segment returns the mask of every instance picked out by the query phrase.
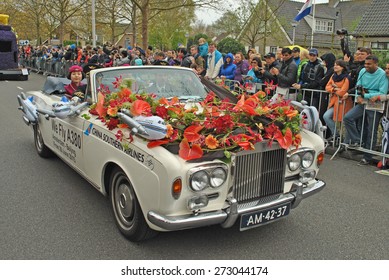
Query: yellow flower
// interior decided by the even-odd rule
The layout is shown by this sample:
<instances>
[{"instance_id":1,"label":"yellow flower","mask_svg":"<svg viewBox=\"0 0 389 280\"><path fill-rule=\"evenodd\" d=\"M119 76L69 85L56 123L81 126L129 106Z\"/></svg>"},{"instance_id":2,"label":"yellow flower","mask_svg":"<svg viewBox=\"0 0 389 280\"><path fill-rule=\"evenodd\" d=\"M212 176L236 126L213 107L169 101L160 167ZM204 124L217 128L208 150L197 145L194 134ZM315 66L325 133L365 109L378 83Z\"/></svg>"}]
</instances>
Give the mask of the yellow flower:
<instances>
[{"instance_id":1,"label":"yellow flower","mask_svg":"<svg viewBox=\"0 0 389 280\"><path fill-rule=\"evenodd\" d=\"M166 138L167 138L171 137L174 131L172 125L168 124L165 126L167 127L167 131Z\"/></svg>"},{"instance_id":2,"label":"yellow flower","mask_svg":"<svg viewBox=\"0 0 389 280\"><path fill-rule=\"evenodd\" d=\"M107 114L113 117L117 116L118 108L116 107L109 107L107 111Z\"/></svg>"},{"instance_id":3,"label":"yellow flower","mask_svg":"<svg viewBox=\"0 0 389 280\"><path fill-rule=\"evenodd\" d=\"M205 140L205 142L206 146L210 149L216 149L218 146L218 140L212 135L208 135Z\"/></svg>"}]
</instances>

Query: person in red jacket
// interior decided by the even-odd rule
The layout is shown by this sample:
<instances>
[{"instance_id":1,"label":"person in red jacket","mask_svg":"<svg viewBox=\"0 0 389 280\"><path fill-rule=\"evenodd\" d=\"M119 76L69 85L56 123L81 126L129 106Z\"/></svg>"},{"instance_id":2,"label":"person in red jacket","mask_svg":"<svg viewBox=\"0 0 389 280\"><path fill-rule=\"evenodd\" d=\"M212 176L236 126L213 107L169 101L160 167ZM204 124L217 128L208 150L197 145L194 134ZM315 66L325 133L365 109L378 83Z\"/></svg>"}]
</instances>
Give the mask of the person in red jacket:
<instances>
[{"instance_id":1,"label":"person in red jacket","mask_svg":"<svg viewBox=\"0 0 389 280\"><path fill-rule=\"evenodd\" d=\"M69 72L67 78L71 80L71 84L65 85L66 94L72 97L75 92L83 91L79 88L85 85L81 82L85 77L82 67L81 67L77 65L74 65L69 68Z\"/></svg>"}]
</instances>

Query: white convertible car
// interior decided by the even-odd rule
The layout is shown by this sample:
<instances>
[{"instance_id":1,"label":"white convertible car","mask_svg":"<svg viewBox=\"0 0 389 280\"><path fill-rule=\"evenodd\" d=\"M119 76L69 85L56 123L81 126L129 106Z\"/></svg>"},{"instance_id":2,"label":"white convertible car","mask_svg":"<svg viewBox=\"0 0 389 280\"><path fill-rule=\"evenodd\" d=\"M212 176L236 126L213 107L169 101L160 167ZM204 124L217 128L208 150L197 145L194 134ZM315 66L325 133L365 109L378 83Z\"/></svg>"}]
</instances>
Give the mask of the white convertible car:
<instances>
[{"instance_id":1,"label":"white convertible car","mask_svg":"<svg viewBox=\"0 0 389 280\"><path fill-rule=\"evenodd\" d=\"M268 140L258 141L249 148L232 150L228 153L210 152L208 156L196 155L193 142L190 150L180 153L186 143L171 147L163 141L157 145L149 145L161 140L169 130L163 118L134 116L135 109L129 105L134 99L129 101L128 108L118 112L108 111L112 120L120 120L121 125L108 128L109 122L101 117L107 114L103 107L104 97L119 87L119 81L131 80L130 89L133 94L150 93L155 100L161 96L168 105L176 96L181 104L190 104L189 109L204 101L210 91L192 70L184 68L157 66L123 67L96 69L89 73L83 95L69 99L65 97L63 87L69 80L58 78L48 77L44 90L19 94L18 99L25 123L33 128L35 147L40 157L58 156L87 180L99 191L110 198L116 223L122 234L132 241L139 241L152 237L159 231L172 231L219 224L226 229L238 222L241 230L247 230L283 218L305 198L325 188L325 182L316 178L324 156L324 142L318 134L302 128L299 134L301 138L298 147L282 148L276 140L270 146ZM187 135L196 135L199 129ZM178 153L174 147L181 149Z\"/></svg>"}]
</instances>

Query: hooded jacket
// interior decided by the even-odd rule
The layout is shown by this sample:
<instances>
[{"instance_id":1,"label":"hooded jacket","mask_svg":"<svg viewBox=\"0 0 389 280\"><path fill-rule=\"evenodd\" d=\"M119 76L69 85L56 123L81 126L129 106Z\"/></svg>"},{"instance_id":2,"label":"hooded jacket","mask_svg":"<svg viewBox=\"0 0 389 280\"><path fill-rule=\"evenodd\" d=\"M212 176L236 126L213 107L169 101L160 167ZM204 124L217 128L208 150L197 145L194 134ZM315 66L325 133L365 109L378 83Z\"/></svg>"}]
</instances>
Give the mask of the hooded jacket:
<instances>
[{"instance_id":1,"label":"hooded jacket","mask_svg":"<svg viewBox=\"0 0 389 280\"><path fill-rule=\"evenodd\" d=\"M334 64L336 60L336 58L334 54L330 53L327 53L321 56L322 61L324 61L325 62L327 71L325 73L323 77L320 82L320 84L321 88L325 88L334 72Z\"/></svg>"},{"instance_id":2,"label":"hooded jacket","mask_svg":"<svg viewBox=\"0 0 389 280\"><path fill-rule=\"evenodd\" d=\"M220 69L219 77L220 76L225 76L226 78L231 80L234 79L235 72L236 70L236 66L233 62L234 58L232 54L233 53L229 53L225 56L224 61L224 63ZM227 58L230 58L230 62L228 64L227 62Z\"/></svg>"}]
</instances>

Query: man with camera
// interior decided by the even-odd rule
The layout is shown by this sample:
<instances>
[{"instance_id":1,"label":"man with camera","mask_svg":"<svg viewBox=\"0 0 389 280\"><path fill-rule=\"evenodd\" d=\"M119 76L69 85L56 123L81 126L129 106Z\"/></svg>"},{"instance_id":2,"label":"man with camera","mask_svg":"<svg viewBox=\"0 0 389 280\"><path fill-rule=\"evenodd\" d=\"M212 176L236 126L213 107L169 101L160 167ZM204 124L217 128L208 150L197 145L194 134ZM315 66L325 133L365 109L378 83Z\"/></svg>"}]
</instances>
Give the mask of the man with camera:
<instances>
[{"instance_id":1,"label":"man with camera","mask_svg":"<svg viewBox=\"0 0 389 280\"><path fill-rule=\"evenodd\" d=\"M344 28L337 30L336 32L339 37L341 44L341 48L345 59L351 59L351 63L353 59L351 53L351 52L349 48L348 37L348 31Z\"/></svg>"},{"instance_id":2,"label":"man with camera","mask_svg":"<svg viewBox=\"0 0 389 280\"><path fill-rule=\"evenodd\" d=\"M350 143L347 148L356 148L360 146L360 143L365 148L371 150L375 148L377 137L377 131L379 123L383 113L380 109L369 109L366 105L368 101L373 102L376 98L373 97L384 94L388 91L388 80L384 70L378 67L378 58L373 55L368 55L365 60L365 66L359 73L356 88L356 102L359 103L345 115L343 119L346 130L346 137L345 142ZM364 127L367 131L366 144L361 143L361 134L357 128L358 120L365 115L364 121L368 123ZM366 152L359 164L362 165L368 165L372 159L372 154ZM347 97L347 93L346 95L343 97Z\"/></svg>"},{"instance_id":3,"label":"man with camera","mask_svg":"<svg viewBox=\"0 0 389 280\"><path fill-rule=\"evenodd\" d=\"M269 83L274 82L272 83L276 84L277 80L275 76L269 71L274 68L280 69L279 68L281 67L280 63L276 60L276 55L273 53L269 53L264 56L266 63L266 67L264 68L261 67L259 70L255 70L254 72L257 78Z\"/></svg>"},{"instance_id":4,"label":"man with camera","mask_svg":"<svg viewBox=\"0 0 389 280\"><path fill-rule=\"evenodd\" d=\"M115 53L114 55L113 66L125 66L130 64L130 59L128 56L128 54L127 49L123 48L119 50L121 51Z\"/></svg>"}]
</instances>

